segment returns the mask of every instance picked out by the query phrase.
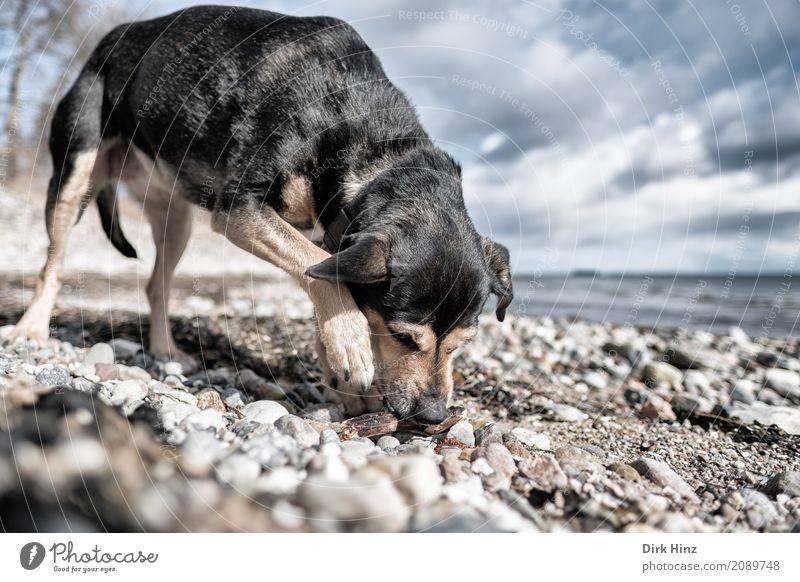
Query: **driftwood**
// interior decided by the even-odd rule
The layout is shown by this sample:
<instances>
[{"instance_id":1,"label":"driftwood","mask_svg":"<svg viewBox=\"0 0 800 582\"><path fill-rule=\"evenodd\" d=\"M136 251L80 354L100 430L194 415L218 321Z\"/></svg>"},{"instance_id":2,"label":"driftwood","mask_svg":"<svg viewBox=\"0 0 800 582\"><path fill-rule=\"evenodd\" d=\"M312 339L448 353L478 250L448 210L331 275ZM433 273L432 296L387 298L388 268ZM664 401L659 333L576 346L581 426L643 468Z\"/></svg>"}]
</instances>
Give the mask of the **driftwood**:
<instances>
[{"instance_id":1,"label":"driftwood","mask_svg":"<svg viewBox=\"0 0 800 582\"><path fill-rule=\"evenodd\" d=\"M436 425L423 425L410 420L399 421L394 415L388 412L379 412L366 414L346 420L341 424L340 439L347 440L356 437L369 437L380 436L393 433L399 430L410 432L417 432L432 435L438 434L446 431L456 423L465 418L465 410L461 407L450 407L449 415L443 422Z\"/></svg>"},{"instance_id":2,"label":"driftwood","mask_svg":"<svg viewBox=\"0 0 800 582\"><path fill-rule=\"evenodd\" d=\"M378 436L395 432L398 427L398 419L392 414L388 412L375 412L366 414L346 420L341 424L340 439L347 440L356 437L367 437Z\"/></svg>"}]
</instances>

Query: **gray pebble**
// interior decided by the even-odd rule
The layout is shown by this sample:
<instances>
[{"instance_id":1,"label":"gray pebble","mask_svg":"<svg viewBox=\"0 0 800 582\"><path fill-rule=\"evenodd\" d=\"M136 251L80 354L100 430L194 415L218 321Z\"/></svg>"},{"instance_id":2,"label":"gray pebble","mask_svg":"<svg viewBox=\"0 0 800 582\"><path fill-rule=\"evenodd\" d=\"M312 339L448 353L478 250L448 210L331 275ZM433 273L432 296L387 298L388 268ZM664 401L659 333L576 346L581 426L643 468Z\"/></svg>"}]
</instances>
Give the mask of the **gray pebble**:
<instances>
[{"instance_id":1,"label":"gray pebble","mask_svg":"<svg viewBox=\"0 0 800 582\"><path fill-rule=\"evenodd\" d=\"M392 451L397 449L400 445L399 440L393 436L389 435L384 435L377 440L377 446L381 449L385 451Z\"/></svg>"},{"instance_id":2,"label":"gray pebble","mask_svg":"<svg viewBox=\"0 0 800 582\"><path fill-rule=\"evenodd\" d=\"M50 386L69 384L71 376L67 370L59 366L51 366L44 368L35 375L36 380L42 384Z\"/></svg>"},{"instance_id":3,"label":"gray pebble","mask_svg":"<svg viewBox=\"0 0 800 582\"><path fill-rule=\"evenodd\" d=\"M267 424L273 424L281 417L288 414L287 408L276 402L267 400L260 400L247 404L244 408L244 414L248 419Z\"/></svg>"},{"instance_id":4,"label":"gray pebble","mask_svg":"<svg viewBox=\"0 0 800 582\"><path fill-rule=\"evenodd\" d=\"M84 359L85 364L113 364L115 361L115 356L114 349L109 344L103 343L97 343L91 347Z\"/></svg>"},{"instance_id":5,"label":"gray pebble","mask_svg":"<svg viewBox=\"0 0 800 582\"><path fill-rule=\"evenodd\" d=\"M147 396L148 392L148 387L143 381L137 380L126 380L110 387L112 405L120 406L127 402L137 400L141 400Z\"/></svg>"},{"instance_id":6,"label":"gray pebble","mask_svg":"<svg viewBox=\"0 0 800 582\"><path fill-rule=\"evenodd\" d=\"M339 443L340 439L337 433L333 430L329 428L325 428L320 434L320 441L322 444L333 443Z\"/></svg>"},{"instance_id":7,"label":"gray pebble","mask_svg":"<svg viewBox=\"0 0 800 582\"><path fill-rule=\"evenodd\" d=\"M447 438L456 440L468 447L471 447L475 445L475 437L472 426L467 420L461 420L452 426L447 433Z\"/></svg>"},{"instance_id":8,"label":"gray pebble","mask_svg":"<svg viewBox=\"0 0 800 582\"><path fill-rule=\"evenodd\" d=\"M528 446L542 450L551 450L551 442L549 436L543 433L538 433L529 429L521 427L512 429L511 434L524 444Z\"/></svg>"},{"instance_id":9,"label":"gray pebble","mask_svg":"<svg viewBox=\"0 0 800 582\"><path fill-rule=\"evenodd\" d=\"M237 488L248 487L254 483L261 473L261 466L257 461L246 455L242 454L235 454L229 456L220 462L217 468L217 474L220 480Z\"/></svg>"},{"instance_id":10,"label":"gray pebble","mask_svg":"<svg viewBox=\"0 0 800 582\"><path fill-rule=\"evenodd\" d=\"M792 498L800 497L800 471L786 471L788 472L777 473L768 479L762 488L765 493L774 497L780 494L784 494Z\"/></svg>"},{"instance_id":11,"label":"gray pebble","mask_svg":"<svg viewBox=\"0 0 800 582\"><path fill-rule=\"evenodd\" d=\"M793 371L781 369L768 369L765 373L765 382L766 386L774 390L783 397L800 397L800 374Z\"/></svg>"},{"instance_id":12,"label":"gray pebble","mask_svg":"<svg viewBox=\"0 0 800 582\"><path fill-rule=\"evenodd\" d=\"M320 436L306 421L296 416L289 414L285 414L274 422L275 428L294 438L302 447L307 448L318 445L320 441Z\"/></svg>"},{"instance_id":13,"label":"gray pebble","mask_svg":"<svg viewBox=\"0 0 800 582\"><path fill-rule=\"evenodd\" d=\"M181 427L188 431L215 431L225 427L227 423L222 413L210 408L188 415L181 423Z\"/></svg>"},{"instance_id":14,"label":"gray pebble","mask_svg":"<svg viewBox=\"0 0 800 582\"><path fill-rule=\"evenodd\" d=\"M127 339L114 339L109 342L109 344L112 349L115 358L121 360L127 360L133 358L135 355L143 350L141 344ZM113 362L106 362L108 363L114 363Z\"/></svg>"},{"instance_id":15,"label":"gray pebble","mask_svg":"<svg viewBox=\"0 0 800 582\"><path fill-rule=\"evenodd\" d=\"M661 461L654 459L641 457L635 461L630 465L642 475L661 487L667 487L684 499L699 503L699 499L691 486L667 464Z\"/></svg>"}]
</instances>

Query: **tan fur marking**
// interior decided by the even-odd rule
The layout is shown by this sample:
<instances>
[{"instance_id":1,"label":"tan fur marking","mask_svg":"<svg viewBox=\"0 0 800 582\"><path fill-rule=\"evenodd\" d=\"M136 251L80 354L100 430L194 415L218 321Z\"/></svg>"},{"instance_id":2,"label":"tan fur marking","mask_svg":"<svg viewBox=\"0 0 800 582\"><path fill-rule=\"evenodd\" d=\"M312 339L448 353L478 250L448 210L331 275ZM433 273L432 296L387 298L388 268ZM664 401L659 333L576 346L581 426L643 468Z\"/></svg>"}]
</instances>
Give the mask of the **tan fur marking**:
<instances>
[{"instance_id":1,"label":"tan fur marking","mask_svg":"<svg viewBox=\"0 0 800 582\"><path fill-rule=\"evenodd\" d=\"M290 224L298 228L311 228L317 221L317 216L315 211L310 182L307 177L299 175L292 175L282 189L282 197L283 207L279 215Z\"/></svg>"},{"instance_id":2,"label":"tan fur marking","mask_svg":"<svg viewBox=\"0 0 800 582\"><path fill-rule=\"evenodd\" d=\"M411 336L414 341L418 346L421 351L426 352L434 350L436 345L436 338L432 328L428 325L423 325L401 322L393 322L388 324L389 330L394 332Z\"/></svg>"},{"instance_id":3,"label":"tan fur marking","mask_svg":"<svg viewBox=\"0 0 800 582\"><path fill-rule=\"evenodd\" d=\"M444 352L449 353L462 346L473 339L477 333L477 327L460 327L454 329L443 338L441 342L441 348Z\"/></svg>"}]
</instances>

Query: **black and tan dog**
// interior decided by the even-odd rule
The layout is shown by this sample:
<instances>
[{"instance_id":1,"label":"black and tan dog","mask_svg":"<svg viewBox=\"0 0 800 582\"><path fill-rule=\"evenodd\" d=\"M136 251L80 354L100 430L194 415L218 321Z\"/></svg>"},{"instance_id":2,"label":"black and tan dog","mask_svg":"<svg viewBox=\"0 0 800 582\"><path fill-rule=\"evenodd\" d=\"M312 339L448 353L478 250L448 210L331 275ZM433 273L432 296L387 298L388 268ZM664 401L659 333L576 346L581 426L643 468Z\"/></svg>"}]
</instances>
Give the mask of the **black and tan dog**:
<instances>
[{"instance_id":1,"label":"black and tan dog","mask_svg":"<svg viewBox=\"0 0 800 582\"><path fill-rule=\"evenodd\" d=\"M125 256L136 256L120 229L115 209L116 183L123 182L142 201L155 238L157 257L147 292L151 308L150 353L165 359L182 358L169 329L168 298L173 272L189 239L193 204L211 212L213 229L244 249L286 271L304 288L314 305L318 331L317 352L328 382L338 390L349 415L386 406L399 415L434 424L443 418L452 387L451 353L475 335L478 316L491 292L498 296L497 315L501 320L512 298L507 249L477 234L464 206L459 165L430 141L407 98L387 79L378 59L349 24L329 17L300 18L251 9L207 6L117 27L101 41L54 115L50 140L54 169L45 210L50 249L33 300L11 337L46 340L50 315L60 285L68 233L89 201L96 199L108 237ZM300 232L315 226L324 234L321 247Z\"/></svg>"}]
</instances>

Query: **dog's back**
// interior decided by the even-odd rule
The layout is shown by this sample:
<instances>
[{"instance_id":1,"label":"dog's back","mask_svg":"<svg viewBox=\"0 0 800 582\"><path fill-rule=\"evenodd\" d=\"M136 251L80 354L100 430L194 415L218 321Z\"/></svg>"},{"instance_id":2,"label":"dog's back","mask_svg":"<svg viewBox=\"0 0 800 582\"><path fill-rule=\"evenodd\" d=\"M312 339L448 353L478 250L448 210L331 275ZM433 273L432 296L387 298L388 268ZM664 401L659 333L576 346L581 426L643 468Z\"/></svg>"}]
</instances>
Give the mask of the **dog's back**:
<instances>
[{"instance_id":1,"label":"dog's back","mask_svg":"<svg viewBox=\"0 0 800 582\"><path fill-rule=\"evenodd\" d=\"M265 202L275 205L286 174L311 168L324 168L314 176L322 183L343 179L335 171L350 147L375 148L374 152L358 152L365 159L382 157L384 148L411 147L427 137L406 97L387 79L379 61L355 30L346 22L330 17L296 17L246 8L199 6L148 21L119 25L103 39L88 62L81 79L59 109L75 111L77 102L86 102L85 86L102 86L101 139L106 142L118 137L152 157L167 161L177 172L186 195L198 203L211 182L216 195L225 190L225 182L235 173L239 194L256 184ZM61 135L74 133L63 129Z\"/></svg>"}]
</instances>

